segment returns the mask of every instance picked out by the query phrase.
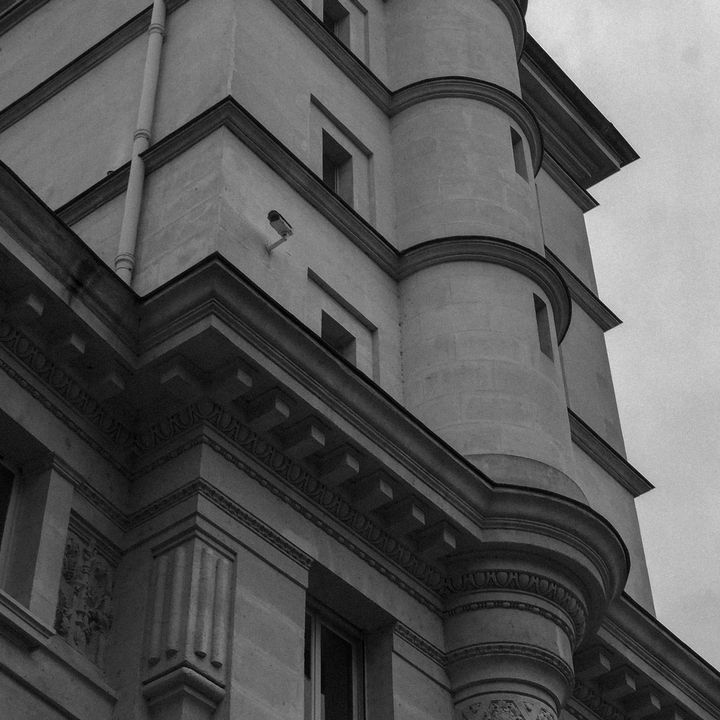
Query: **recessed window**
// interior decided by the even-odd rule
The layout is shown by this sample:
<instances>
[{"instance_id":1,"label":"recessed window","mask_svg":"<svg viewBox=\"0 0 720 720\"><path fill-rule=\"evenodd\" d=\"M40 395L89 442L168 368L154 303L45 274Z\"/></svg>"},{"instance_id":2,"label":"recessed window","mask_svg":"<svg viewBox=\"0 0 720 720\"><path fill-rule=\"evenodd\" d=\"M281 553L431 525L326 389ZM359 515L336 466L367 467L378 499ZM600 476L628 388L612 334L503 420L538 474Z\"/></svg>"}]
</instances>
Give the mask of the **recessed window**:
<instances>
[{"instance_id":1,"label":"recessed window","mask_svg":"<svg viewBox=\"0 0 720 720\"><path fill-rule=\"evenodd\" d=\"M0 546L2 545L5 529L7 525L13 486L13 475L6 469L0 466Z\"/></svg>"},{"instance_id":2,"label":"recessed window","mask_svg":"<svg viewBox=\"0 0 720 720\"><path fill-rule=\"evenodd\" d=\"M521 136L511 127L511 139L515 170L524 180L528 181L528 175L523 142Z\"/></svg>"},{"instance_id":3,"label":"recessed window","mask_svg":"<svg viewBox=\"0 0 720 720\"><path fill-rule=\"evenodd\" d=\"M336 141L333 137L323 130L322 135L322 164L323 180L325 184L342 198L347 204L353 205L353 186L352 155Z\"/></svg>"},{"instance_id":4,"label":"recessed window","mask_svg":"<svg viewBox=\"0 0 720 720\"><path fill-rule=\"evenodd\" d=\"M305 707L304 720L359 720L360 664L360 641L344 630L339 628L318 613L310 611L306 615L304 659L305 691Z\"/></svg>"},{"instance_id":5,"label":"recessed window","mask_svg":"<svg viewBox=\"0 0 720 720\"><path fill-rule=\"evenodd\" d=\"M538 296L533 295L539 342L541 352L546 355L549 359L553 360L552 337L550 328L548 312L546 304Z\"/></svg>"},{"instance_id":6,"label":"recessed window","mask_svg":"<svg viewBox=\"0 0 720 720\"><path fill-rule=\"evenodd\" d=\"M338 0L323 0L323 25L342 42L348 47L350 43L350 22L349 13Z\"/></svg>"},{"instance_id":7,"label":"recessed window","mask_svg":"<svg viewBox=\"0 0 720 720\"><path fill-rule=\"evenodd\" d=\"M321 338L339 354L348 361L354 365L356 364L356 339L351 333L332 317L323 311L321 322Z\"/></svg>"}]
</instances>

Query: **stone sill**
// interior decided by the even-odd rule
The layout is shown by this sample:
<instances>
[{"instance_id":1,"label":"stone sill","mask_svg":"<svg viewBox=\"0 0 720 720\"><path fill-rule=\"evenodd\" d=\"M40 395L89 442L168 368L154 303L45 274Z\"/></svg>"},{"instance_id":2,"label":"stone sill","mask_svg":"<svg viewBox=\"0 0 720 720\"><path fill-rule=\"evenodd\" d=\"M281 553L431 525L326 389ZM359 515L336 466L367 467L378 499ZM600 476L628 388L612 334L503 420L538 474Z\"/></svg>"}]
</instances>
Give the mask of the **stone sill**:
<instances>
[{"instance_id":1,"label":"stone sill","mask_svg":"<svg viewBox=\"0 0 720 720\"><path fill-rule=\"evenodd\" d=\"M0 633L25 648L32 651L41 646L46 646L49 639L55 634L53 629L46 625L36 617L24 606L4 591L0 590Z\"/></svg>"}]
</instances>

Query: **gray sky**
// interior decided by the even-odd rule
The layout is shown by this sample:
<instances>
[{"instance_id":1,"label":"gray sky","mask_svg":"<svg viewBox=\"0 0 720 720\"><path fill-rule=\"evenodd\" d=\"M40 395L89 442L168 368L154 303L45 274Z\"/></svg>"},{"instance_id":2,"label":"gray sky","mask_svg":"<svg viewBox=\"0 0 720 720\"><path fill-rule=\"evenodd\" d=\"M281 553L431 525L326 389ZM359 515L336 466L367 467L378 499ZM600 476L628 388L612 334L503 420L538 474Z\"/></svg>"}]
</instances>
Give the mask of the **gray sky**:
<instances>
[{"instance_id":1,"label":"gray sky","mask_svg":"<svg viewBox=\"0 0 720 720\"><path fill-rule=\"evenodd\" d=\"M720 359L720 90L720 13L716 0L529 0L528 30L635 148L642 158L591 190L602 206L585 214L601 297L625 322L606 336L629 460L657 487L637 501L658 618L672 631L714 665L720 667Z\"/></svg>"}]
</instances>

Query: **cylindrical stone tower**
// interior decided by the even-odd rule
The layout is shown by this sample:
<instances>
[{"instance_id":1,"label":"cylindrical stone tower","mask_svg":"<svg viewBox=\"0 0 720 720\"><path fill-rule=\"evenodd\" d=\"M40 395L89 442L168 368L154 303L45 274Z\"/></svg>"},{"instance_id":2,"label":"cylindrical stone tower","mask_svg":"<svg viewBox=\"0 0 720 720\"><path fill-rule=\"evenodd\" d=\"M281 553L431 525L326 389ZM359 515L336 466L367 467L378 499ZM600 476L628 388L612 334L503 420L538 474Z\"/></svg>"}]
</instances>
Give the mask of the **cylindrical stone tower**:
<instances>
[{"instance_id":1,"label":"cylindrical stone tower","mask_svg":"<svg viewBox=\"0 0 720 720\"><path fill-rule=\"evenodd\" d=\"M546 488L583 500L583 495L568 476L572 462L566 400L557 344L569 321L569 299L563 282L545 260L534 176L541 160L542 143L537 121L519 96L518 59L524 39L523 9L518 0L393 0L388 5L391 20L390 43L391 76L395 84L392 122L398 242L403 253L402 281L404 401L411 411L466 457L497 481Z\"/></svg>"},{"instance_id":2,"label":"cylindrical stone tower","mask_svg":"<svg viewBox=\"0 0 720 720\"><path fill-rule=\"evenodd\" d=\"M403 308L403 374L405 403L414 414L495 481L550 490L584 503L584 497L572 479L571 441L558 343L570 320L570 302L566 285L546 260L534 178L541 162L542 140L536 120L520 97L518 63L524 39L524 7L519 0L390 0L390 61L393 90L392 122L398 242L402 253L400 294ZM448 667L457 719L555 720L573 685L572 651L584 631L589 604L606 602L617 588L593 575L588 556L571 559L574 550L557 542L551 528L522 537L522 521L516 516L484 538L481 550L449 560L445 628Z\"/></svg>"}]
</instances>

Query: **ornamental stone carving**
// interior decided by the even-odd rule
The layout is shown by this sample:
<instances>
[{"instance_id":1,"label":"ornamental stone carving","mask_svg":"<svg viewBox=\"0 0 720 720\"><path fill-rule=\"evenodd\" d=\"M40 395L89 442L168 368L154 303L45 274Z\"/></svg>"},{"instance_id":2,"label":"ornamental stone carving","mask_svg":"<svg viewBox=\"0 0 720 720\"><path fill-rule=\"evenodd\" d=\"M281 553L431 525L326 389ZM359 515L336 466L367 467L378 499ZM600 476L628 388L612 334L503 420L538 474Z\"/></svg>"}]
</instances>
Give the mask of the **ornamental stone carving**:
<instances>
[{"instance_id":1,"label":"ornamental stone carving","mask_svg":"<svg viewBox=\"0 0 720 720\"><path fill-rule=\"evenodd\" d=\"M520 695L514 697L492 694L472 701L456 713L457 720L558 720L555 712L544 703L534 698Z\"/></svg>"},{"instance_id":2,"label":"ornamental stone carving","mask_svg":"<svg viewBox=\"0 0 720 720\"><path fill-rule=\"evenodd\" d=\"M117 559L116 551L85 527L79 519L73 517L69 527L64 556L55 623L56 632L70 644L99 666L103 666L106 641L113 622L112 599L113 580Z\"/></svg>"}]
</instances>

